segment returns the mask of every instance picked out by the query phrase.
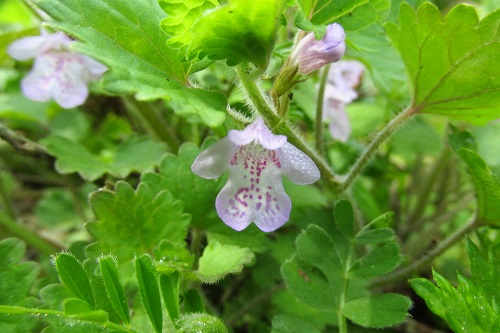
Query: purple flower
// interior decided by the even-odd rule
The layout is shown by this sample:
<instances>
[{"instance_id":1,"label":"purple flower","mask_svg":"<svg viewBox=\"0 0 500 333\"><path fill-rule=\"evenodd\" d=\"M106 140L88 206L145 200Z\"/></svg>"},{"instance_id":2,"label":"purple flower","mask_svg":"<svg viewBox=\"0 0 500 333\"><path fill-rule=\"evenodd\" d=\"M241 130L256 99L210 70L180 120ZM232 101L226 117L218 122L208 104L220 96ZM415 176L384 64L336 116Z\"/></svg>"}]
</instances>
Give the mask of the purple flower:
<instances>
[{"instance_id":1,"label":"purple flower","mask_svg":"<svg viewBox=\"0 0 500 333\"><path fill-rule=\"evenodd\" d=\"M328 25L326 33L322 39L318 41L312 32L307 35L299 42L290 57L292 64L299 64L298 73L303 75L308 74L330 63L340 60L344 54L346 46L345 41L346 36L342 27L339 24L336 23Z\"/></svg>"},{"instance_id":2,"label":"purple flower","mask_svg":"<svg viewBox=\"0 0 500 333\"><path fill-rule=\"evenodd\" d=\"M216 207L219 217L229 226L238 231L245 229L252 221L264 232L274 231L288 221L291 208L291 201L283 189L282 176L286 175L288 179L297 184L311 184L319 179L320 173L313 161L305 154L287 141L286 135L273 135L260 117L243 131L231 130L226 137L205 150L197 157L192 166L192 171L203 178L212 179L220 176L224 171L229 170L229 177L226 184L217 197L216 202Z\"/></svg>"},{"instance_id":3,"label":"purple flower","mask_svg":"<svg viewBox=\"0 0 500 333\"><path fill-rule=\"evenodd\" d=\"M107 69L104 65L84 55L70 51L68 47L73 41L67 36L61 32L49 34L42 30L41 36L26 37L13 42L8 48L8 54L15 59L24 60L35 58L34 66L31 71L21 82L21 88L25 96L36 101L47 101L52 98L64 108L71 108L83 104L88 96L89 91L87 85L90 82L98 80Z\"/></svg>"},{"instance_id":4,"label":"purple flower","mask_svg":"<svg viewBox=\"0 0 500 333\"><path fill-rule=\"evenodd\" d=\"M346 143L351 132L351 128L348 116L345 110L347 104L351 102L359 96L355 88L359 85L365 68L363 64L357 61L341 61L331 66L328 76L328 82L325 88L323 107L324 116L330 121L329 128L330 132L333 138Z\"/></svg>"}]
</instances>

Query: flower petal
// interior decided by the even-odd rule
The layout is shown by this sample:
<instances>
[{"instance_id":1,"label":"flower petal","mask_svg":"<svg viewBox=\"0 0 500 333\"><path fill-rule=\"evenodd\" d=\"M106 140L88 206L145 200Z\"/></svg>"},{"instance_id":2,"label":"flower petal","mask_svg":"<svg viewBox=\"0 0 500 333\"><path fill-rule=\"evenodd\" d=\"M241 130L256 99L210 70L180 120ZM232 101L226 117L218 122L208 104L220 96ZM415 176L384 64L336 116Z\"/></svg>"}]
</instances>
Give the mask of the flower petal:
<instances>
[{"instance_id":1,"label":"flower petal","mask_svg":"<svg viewBox=\"0 0 500 333\"><path fill-rule=\"evenodd\" d=\"M326 106L328 109L326 113L327 117L330 119L329 130L332 137L337 140L343 142L347 142L351 132L351 127L349 118L345 110L345 104L339 101L334 100L330 100Z\"/></svg>"},{"instance_id":2,"label":"flower petal","mask_svg":"<svg viewBox=\"0 0 500 333\"><path fill-rule=\"evenodd\" d=\"M90 78L92 82L93 81L98 80L103 73L108 69L106 66L90 57L83 55L82 54L81 58L85 67L89 72L91 74Z\"/></svg>"},{"instance_id":3,"label":"flower petal","mask_svg":"<svg viewBox=\"0 0 500 333\"><path fill-rule=\"evenodd\" d=\"M278 148L282 146L287 140L286 136L280 135L274 135L265 124L262 118L258 117L253 123L248 126L242 131L234 130L229 131L228 136L232 142L239 146L247 145L254 140L256 140L265 148L273 150Z\"/></svg>"},{"instance_id":4,"label":"flower petal","mask_svg":"<svg viewBox=\"0 0 500 333\"><path fill-rule=\"evenodd\" d=\"M320 171L310 157L294 146L287 142L285 145L277 150L280 163L281 161L282 171L289 180L300 185L315 183L320 177Z\"/></svg>"},{"instance_id":5,"label":"flower petal","mask_svg":"<svg viewBox=\"0 0 500 333\"><path fill-rule=\"evenodd\" d=\"M282 174L281 165L274 150L268 150L256 143L240 147L235 151L230 163L228 182L219 194L216 201L216 206L218 214L227 225L238 231L247 227L251 222L255 222L258 227L265 232L269 232L278 228L288 221L291 208L291 201L284 191L282 183Z\"/></svg>"},{"instance_id":6,"label":"flower petal","mask_svg":"<svg viewBox=\"0 0 500 333\"><path fill-rule=\"evenodd\" d=\"M40 36L32 36L19 39L10 44L7 49L7 53L13 58L17 60L23 61L28 59L33 58L38 54L43 51L46 41L46 37Z\"/></svg>"},{"instance_id":7,"label":"flower petal","mask_svg":"<svg viewBox=\"0 0 500 333\"><path fill-rule=\"evenodd\" d=\"M234 144L230 141L228 137L225 137L200 153L193 163L191 167L192 172L201 177L208 179L216 178L223 174L228 168L231 156L235 148Z\"/></svg>"}]
</instances>

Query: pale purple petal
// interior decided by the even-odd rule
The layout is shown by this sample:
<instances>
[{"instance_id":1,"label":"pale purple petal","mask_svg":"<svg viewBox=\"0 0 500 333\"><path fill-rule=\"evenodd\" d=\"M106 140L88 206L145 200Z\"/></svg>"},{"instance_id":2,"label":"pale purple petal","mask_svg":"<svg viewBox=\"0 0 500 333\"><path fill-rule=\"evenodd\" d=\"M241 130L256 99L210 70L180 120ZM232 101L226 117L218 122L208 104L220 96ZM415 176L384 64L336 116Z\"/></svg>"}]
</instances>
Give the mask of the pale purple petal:
<instances>
[{"instance_id":1,"label":"pale purple petal","mask_svg":"<svg viewBox=\"0 0 500 333\"><path fill-rule=\"evenodd\" d=\"M232 154L236 146L230 141L228 137L225 137L200 153L193 163L191 167L192 172L201 177L208 179L213 179L220 176L228 169Z\"/></svg>"},{"instance_id":2,"label":"pale purple petal","mask_svg":"<svg viewBox=\"0 0 500 333\"><path fill-rule=\"evenodd\" d=\"M34 68L31 72L22 79L21 84L21 89L24 95L28 98L32 100L41 102L50 100L52 97L52 83L49 77L47 77L43 71L37 70Z\"/></svg>"},{"instance_id":3,"label":"pale purple petal","mask_svg":"<svg viewBox=\"0 0 500 333\"><path fill-rule=\"evenodd\" d=\"M33 36L19 39L15 41L8 46L7 53L13 58L17 60L23 61L28 59L33 58L44 50L47 39L42 36Z\"/></svg>"},{"instance_id":4,"label":"pale purple petal","mask_svg":"<svg viewBox=\"0 0 500 333\"><path fill-rule=\"evenodd\" d=\"M274 135L265 124L262 118L258 117L253 123L248 126L242 131L234 130L229 131L228 136L233 143L240 146L248 144L255 140L261 144L265 148L273 150L278 148L284 145L287 141L286 136L280 135Z\"/></svg>"},{"instance_id":5,"label":"pale purple petal","mask_svg":"<svg viewBox=\"0 0 500 333\"><path fill-rule=\"evenodd\" d=\"M269 232L278 228L288 221L291 208L291 201L284 191L282 183L282 174L281 165L276 151L266 149L255 143L239 147L231 158L228 182L219 194L216 200L216 206L218 214L227 225L238 231L247 227L251 222L255 222L258 227L265 232Z\"/></svg>"},{"instance_id":6,"label":"pale purple petal","mask_svg":"<svg viewBox=\"0 0 500 333\"><path fill-rule=\"evenodd\" d=\"M349 103L351 102L358 97L358 95L357 91L356 91L351 88L339 87L331 84L327 84L325 87L324 96L324 105L329 100L335 100L340 101L344 103Z\"/></svg>"},{"instance_id":7,"label":"pale purple petal","mask_svg":"<svg viewBox=\"0 0 500 333\"><path fill-rule=\"evenodd\" d=\"M299 42L296 48L292 53L291 58L292 63L298 64L298 74L308 74L330 63L338 61L344 55L346 47L345 42L345 33L342 27L338 24L335 23L328 26L325 36L319 41L314 38L314 34L311 32Z\"/></svg>"},{"instance_id":8,"label":"pale purple petal","mask_svg":"<svg viewBox=\"0 0 500 333\"><path fill-rule=\"evenodd\" d=\"M347 142L351 132L351 127L349 118L345 110L345 104L342 102L334 100L330 100L327 105L327 109L326 114L330 121L329 126L329 130L332 137L337 140L343 142Z\"/></svg>"},{"instance_id":9,"label":"pale purple petal","mask_svg":"<svg viewBox=\"0 0 500 333\"><path fill-rule=\"evenodd\" d=\"M337 87L342 90L352 90L360 84L365 68L363 64L358 61L352 60L344 60L338 62L331 66L328 76L328 82L331 83Z\"/></svg>"},{"instance_id":10,"label":"pale purple petal","mask_svg":"<svg viewBox=\"0 0 500 333\"><path fill-rule=\"evenodd\" d=\"M108 69L106 66L99 62L87 56L83 55L81 56L83 64L88 71L90 75L90 81L95 81L99 79L102 75Z\"/></svg>"},{"instance_id":11,"label":"pale purple petal","mask_svg":"<svg viewBox=\"0 0 500 333\"><path fill-rule=\"evenodd\" d=\"M277 150L279 159L282 167L282 171L290 181L300 185L311 184L317 181L320 177L320 171L310 157L294 146L287 142L285 145Z\"/></svg>"}]
</instances>

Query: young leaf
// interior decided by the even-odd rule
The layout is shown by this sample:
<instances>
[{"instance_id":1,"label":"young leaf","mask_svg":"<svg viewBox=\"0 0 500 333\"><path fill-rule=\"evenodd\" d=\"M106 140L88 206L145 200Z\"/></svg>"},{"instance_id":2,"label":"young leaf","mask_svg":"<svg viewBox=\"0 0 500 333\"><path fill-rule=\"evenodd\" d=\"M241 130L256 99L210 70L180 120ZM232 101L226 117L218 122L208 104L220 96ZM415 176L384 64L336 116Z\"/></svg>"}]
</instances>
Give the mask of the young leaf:
<instances>
[{"instance_id":1,"label":"young leaf","mask_svg":"<svg viewBox=\"0 0 500 333\"><path fill-rule=\"evenodd\" d=\"M273 318L272 323L272 328L271 333L296 333L300 332L317 333L321 333L318 329L311 324L299 318L287 315L278 315Z\"/></svg>"},{"instance_id":2,"label":"young leaf","mask_svg":"<svg viewBox=\"0 0 500 333\"><path fill-rule=\"evenodd\" d=\"M95 299L89 277L81 264L73 255L66 253L61 253L55 257L55 262L58 274L64 285L72 292L74 296L87 303L93 308L95 307Z\"/></svg>"},{"instance_id":3,"label":"young leaf","mask_svg":"<svg viewBox=\"0 0 500 333\"><path fill-rule=\"evenodd\" d=\"M437 7L428 2L421 5L415 13L408 4L401 4L399 19L399 26L392 23L386 25L387 34L401 55L409 75L413 98L413 107L424 113L440 114L473 122L485 122L500 117L500 67L498 66L500 50L500 34L498 30L500 11L495 11L479 22L474 7L467 5L457 5L443 19Z\"/></svg>"},{"instance_id":4,"label":"young leaf","mask_svg":"<svg viewBox=\"0 0 500 333\"><path fill-rule=\"evenodd\" d=\"M221 320L214 316L203 313L190 313L188 314L183 314L176 323L177 332L182 333L195 333L199 332L208 333L228 333L226 328Z\"/></svg>"},{"instance_id":5,"label":"young leaf","mask_svg":"<svg viewBox=\"0 0 500 333\"><path fill-rule=\"evenodd\" d=\"M402 259L400 252L399 245L394 241L392 241L374 249L374 250L358 260L351 268L349 272L351 277L361 279L369 279L377 277L392 271L398 266Z\"/></svg>"},{"instance_id":6,"label":"young leaf","mask_svg":"<svg viewBox=\"0 0 500 333\"><path fill-rule=\"evenodd\" d=\"M206 227L206 222L207 216L213 209L219 182L218 180L209 180L196 176L191 170L191 166L195 159L200 154L200 149L191 143L185 143L180 148L177 156L170 154L166 154L160 163L159 174L155 173L146 173L141 177L142 182L150 186L153 191L158 192L166 188L175 198L180 199L184 204L184 210L192 215L192 221L193 225Z\"/></svg>"},{"instance_id":7,"label":"young leaf","mask_svg":"<svg viewBox=\"0 0 500 333\"><path fill-rule=\"evenodd\" d=\"M361 244L377 244L392 241L395 239L395 235L393 229L389 228L378 228L380 229L367 230L363 230L355 236L355 242Z\"/></svg>"},{"instance_id":8,"label":"young leaf","mask_svg":"<svg viewBox=\"0 0 500 333\"><path fill-rule=\"evenodd\" d=\"M166 45L167 38L158 24L166 16L156 0L117 1L87 1L84 6L77 0L71 0L62 2L55 0L43 0L36 3L57 21L52 25L77 38L81 42L71 46L76 50L89 55L107 65L109 69L103 80L104 88L114 93L123 94L136 93L137 99L153 99L163 97L167 98L174 110L190 117L194 117L212 127L220 126L225 119L226 99L221 93L188 87L187 77L193 67L191 63L182 63L177 60L177 50L172 49Z\"/></svg>"},{"instance_id":9,"label":"young leaf","mask_svg":"<svg viewBox=\"0 0 500 333\"><path fill-rule=\"evenodd\" d=\"M169 15L161 21L161 27L166 34L170 36L166 44L175 49L179 49L179 59L186 60L186 55L187 47L194 36L192 29L193 26L203 13L219 5L218 0L201 0L189 1L189 3L183 0L159 0L159 3L162 9Z\"/></svg>"},{"instance_id":10,"label":"young leaf","mask_svg":"<svg viewBox=\"0 0 500 333\"><path fill-rule=\"evenodd\" d=\"M167 239L173 242L182 242L186 237L190 216L182 213L182 204L173 198L171 194L164 190L160 192L154 192L144 183L140 183L136 191L126 182L117 182L115 192L104 190L94 192L90 197L90 202L98 221L87 224L87 230L98 240L86 249L88 254L94 257L98 257L103 253L113 253L119 261L123 263L131 260L135 253L142 253L150 251L159 244L161 240ZM123 246L123 240L127 240L127 246Z\"/></svg>"},{"instance_id":11,"label":"young leaf","mask_svg":"<svg viewBox=\"0 0 500 333\"><path fill-rule=\"evenodd\" d=\"M348 200L339 200L335 205L334 210L334 214L335 222L342 233L348 238L352 238L354 234L354 215L352 206Z\"/></svg>"},{"instance_id":12,"label":"young leaf","mask_svg":"<svg viewBox=\"0 0 500 333\"><path fill-rule=\"evenodd\" d=\"M247 248L242 248L232 245L224 245L216 241L211 241L204 250L199 262L199 267L196 274L204 283L214 283L220 280L228 274L241 272L243 266L251 263L254 259L254 255L252 251Z\"/></svg>"},{"instance_id":13,"label":"young leaf","mask_svg":"<svg viewBox=\"0 0 500 333\"><path fill-rule=\"evenodd\" d=\"M201 59L207 57L212 60L220 60L227 59L227 64L233 66L245 61L251 62L262 69L266 68L275 43L278 23L283 7L283 0L256 0L252 1L240 0L232 0L226 4L202 16L192 27L192 37L188 49L188 53L191 59L198 57Z\"/></svg>"},{"instance_id":14,"label":"young leaf","mask_svg":"<svg viewBox=\"0 0 500 333\"><path fill-rule=\"evenodd\" d=\"M103 256L98 259L100 270L103 280L107 295L110 301L113 308L124 323L129 324L130 321L129 312L126 296L121 283L119 277L116 260L111 256Z\"/></svg>"},{"instance_id":15,"label":"young leaf","mask_svg":"<svg viewBox=\"0 0 500 333\"><path fill-rule=\"evenodd\" d=\"M471 266L472 275L471 279L482 291L488 298L495 299L497 302L500 298L500 288L498 288L498 281L500 281L500 265L498 265L498 254L490 243L482 251L468 238L466 247Z\"/></svg>"},{"instance_id":16,"label":"young leaf","mask_svg":"<svg viewBox=\"0 0 500 333\"><path fill-rule=\"evenodd\" d=\"M135 259L136 274L140 293L144 307L154 328L157 333L161 333L163 322L160 292L158 286L157 273L152 259L147 255L142 255Z\"/></svg>"},{"instance_id":17,"label":"young leaf","mask_svg":"<svg viewBox=\"0 0 500 333\"><path fill-rule=\"evenodd\" d=\"M179 289L180 275L177 271L173 273L168 275L164 274L160 274L159 281L161 292L163 297L164 303L169 314L170 319L175 322L179 316Z\"/></svg>"},{"instance_id":18,"label":"young leaf","mask_svg":"<svg viewBox=\"0 0 500 333\"><path fill-rule=\"evenodd\" d=\"M461 148L458 152L458 154L466 163L473 182L476 194L477 208L477 214L479 219L486 223L496 226L500 226L500 205L497 204L500 202L500 182L496 176L491 171L481 157L469 149Z\"/></svg>"},{"instance_id":19,"label":"young leaf","mask_svg":"<svg viewBox=\"0 0 500 333\"><path fill-rule=\"evenodd\" d=\"M404 296L397 294L382 294L355 299L346 303L342 309L342 313L353 322L364 327L376 328L380 328L392 326L403 323L407 317L407 313L412 304L411 300Z\"/></svg>"},{"instance_id":20,"label":"young leaf","mask_svg":"<svg viewBox=\"0 0 500 333\"><path fill-rule=\"evenodd\" d=\"M184 312L187 313L202 313L206 312L200 293L195 289L190 289L185 293L183 301L184 305Z\"/></svg>"},{"instance_id":21,"label":"young leaf","mask_svg":"<svg viewBox=\"0 0 500 333\"><path fill-rule=\"evenodd\" d=\"M95 309L86 302L78 298L69 298L64 301L64 309L65 315L72 315L86 312L90 312L94 310Z\"/></svg>"},{"instance_id":22,"label":"young leaf","mask_svg":"<svg viewBox=\"0 0 500 333\"><path fill-rule=\"evenodd\" d=\"M135 136L131 136L114 151L111 156L102 157L91 153L86 147L79 143L60 136L50 136L41 141L47 148L50 154L57 158L56 165L56 169L63 174L78 172L85 180L92 181L102 176L103 174L108 173L119 178L124 178L129 175L132 171L137 171L141 172L150 170L158 164L165 150L164 145L147 138L139 138ZM141 155L141 159L136 157Z\"/></svg>"}]
</instances>

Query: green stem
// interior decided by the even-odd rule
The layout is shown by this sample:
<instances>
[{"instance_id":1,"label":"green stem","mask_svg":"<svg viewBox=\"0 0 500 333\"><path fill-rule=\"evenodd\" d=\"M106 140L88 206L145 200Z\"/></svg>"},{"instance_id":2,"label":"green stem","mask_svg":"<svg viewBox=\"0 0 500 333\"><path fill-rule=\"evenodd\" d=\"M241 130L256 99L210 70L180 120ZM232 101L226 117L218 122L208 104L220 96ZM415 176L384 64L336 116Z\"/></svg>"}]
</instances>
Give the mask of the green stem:
<instances>
[{"instance_id":1,"label":"green stem","mask_svg":"<svg viewBox=\"0 0 500 333\"><path fill-rule=\"evenodd\" d=\"M362 170L366 165L370 159L375 153L381 144L401 125L412 116L420 110L417 108L409 107L397 115L383 130L378 133L372 142L368 146L362 155L358 159L347 174L344 179L342 186L344 190L348 188L351 184L355 178Z\"/></svg>"},{"instance_id":2,"label":"green stem","mask_svg":"<svg viewBox=\"0 0 500 333\"><path fill-rule=\"evenodd\" d=\"M329 70L331 65L327 65L323 70L320 80L320 84L316 104L316 117L315 122L316 148L321 156L325 155L323 139L323 107L325 88L327 83Z\"/></svg>"},{"instance_id":3,"label":"green stem","mask_svg":"<svg viewBox=\"0 0 500 333\"><path fill-rule=\"evenodd\" d=\"M191 242L190 246L191 252L195 257L195 259L193 265L193 270L194 270L198 269L198 265L199 259L201 255L201 242L203 238L203 230L199 228L195 227L194 226L191 230Z\"/></svg>"},{"instance_id":4,"label":"green stem","mask_svg":"<svg viewBox=\"0 0 500 333\"><path fill-rule=\"evenodd\" d=\"M37 314L48 315L52 315L65 317L65 313L62 311L46 309L34 308L29 308L14 306L0 305L0 313L9 314L32 314L39 315ZM104 327L111 328L118 331L130 333L136 333L136 331L127 328L112 322L100 323L88 321L79 318L78 320L83 321L90 322L96 325L100 325ZM66 318L71 319L70 316Z\"/></svg>"},{"instance_id":5,"label":"green stem","mask_svg":"<svg viewBox=\"0 0 500 333\"><path fill-rule=\"evenodd\" d=\"M482 226L481 220L474 215L467 223L450 236L439 243L436 247L425 254L420 258L409 265L391 274L372 281L371 287L377 287L386 285L406 278L412 274L419 271L424 268L436 258L462 239L467 234Z\"/></svg>"},{"instance_id":6,"label":"green stem","mask_svg":"<svg viewBox=\"0 0 500 333\"><path fill-rule=\"evenodd\" d=\"M22 154L32 155L47 154L48 153L45 147L40 145L13 131L7 127L0 123L0 138L4 140L8 143L17 151Z\"/></svg>"},{"instance_id":7,"label":"green stem","mask_svg":"<svg viewBox=\"0 0 500 333\"><path fill-rule=\"evenodd\" d=\"M342 310L346 300L347 292L349 277L349 270L351 261L352 253L351 254L352 247L349 247L344 267L343 278L343 282L341 286L339 300L339 304L337 316L338 316L338 323L339 333L347 333L348 329L347 328L347 322L346 317L342 314Z\"/></svg>"},{"instance_id":8,"label":"green stem","mask_svg":"<svg viewBox=\"0 0 500 333\"><path fill-rule=\"evenodd\" d=\"M0 227L6 230L14 236L20 238L30 246L38 250L46 255L50 255L58 252L63 249L56 245L20 224L16 223L14 219L9 216L1 211L0 212Z\"/></svg>"},{"instance_id":9,"label":"green stem","mask_svg":"<svg viewBox=\"0 0 500 333\"><path fill-rule=\"evenodd\" d=\"M245 93L255 108L264 119L267 125L277 133L282 134L287 136L289 142L305 153L313 160L320 171L323 178L326 181L335 188L338 188L340 184L338 177L333 171L325 160L309 147L309 145L295 133L287 123L285 119L280 117L271 105L264 97L262 92L256 83L255 75L249 74L245 72L244 67L241 65L236 67L237 73Z\"/></svg>"},{"instance_id":10,"label":"green stem","mask_svg":"<svg viewBox=\"0 0 500 333\"><path fill-rule=\"evenodd\" d=\"M159 139L168 144L176 154L180 146L180 141L173 130L169 127L152 106L147 103L139 102L132 97L127 96L123 99L125 103L127 110L136 118L154 135Z\"/></svg>"}]
</instances>

